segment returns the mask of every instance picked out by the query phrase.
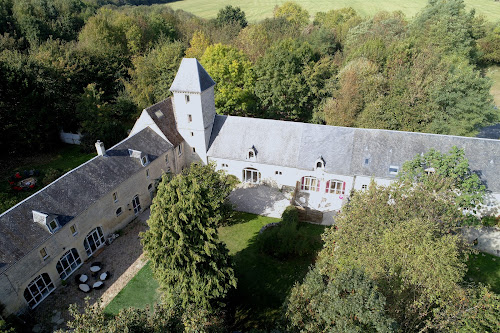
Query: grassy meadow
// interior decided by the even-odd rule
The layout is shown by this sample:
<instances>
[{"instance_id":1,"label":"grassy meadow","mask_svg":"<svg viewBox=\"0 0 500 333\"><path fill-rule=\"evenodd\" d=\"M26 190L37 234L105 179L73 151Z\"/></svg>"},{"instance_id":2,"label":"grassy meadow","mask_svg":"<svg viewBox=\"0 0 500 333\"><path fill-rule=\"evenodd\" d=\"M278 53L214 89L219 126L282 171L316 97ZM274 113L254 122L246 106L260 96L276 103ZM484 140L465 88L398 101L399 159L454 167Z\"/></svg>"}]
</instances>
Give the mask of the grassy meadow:
<instances>
[{"instance_id":1,"label":"grassy meadow","mask_svg":"<svg viewBox=\"0 0 500 333\"><path fill-rule=\"evenodd\" d=\"M320 11L325 12L332 9L338 9L346 7L352 7L362 16L371 16L377 12L382 11L402 11L407 17L411 18L427 4L428 0L354 0L294 0L304 8L308 10L312 19L316 12ZM204 18L214 18L219 10L227 5L238 6L246 13L247 20L251 22L256 22L265 18L272 17L274 7L285 2L287 0L254 0L250 1L234 0L220 0L215 2L203 0L183 0L171 2L167 5L175 9L181 9ZM500 20L500 3L493 0L464 0L468 8L475 8L477 14L484 15L489 21L496 21Z\"/></svg>"},{"instance_id":2,"label":"grassy meadow","mask_svg":"<svg viewBox=\"0 0 500 333\"><path fill-rule=\"evenodd\" d=\"M490 90L490 92L493 97L496 106L500 108L500 66L492 66L487 69L486 74L493 82L493 84Z\"/></svg>"}]
</instances>

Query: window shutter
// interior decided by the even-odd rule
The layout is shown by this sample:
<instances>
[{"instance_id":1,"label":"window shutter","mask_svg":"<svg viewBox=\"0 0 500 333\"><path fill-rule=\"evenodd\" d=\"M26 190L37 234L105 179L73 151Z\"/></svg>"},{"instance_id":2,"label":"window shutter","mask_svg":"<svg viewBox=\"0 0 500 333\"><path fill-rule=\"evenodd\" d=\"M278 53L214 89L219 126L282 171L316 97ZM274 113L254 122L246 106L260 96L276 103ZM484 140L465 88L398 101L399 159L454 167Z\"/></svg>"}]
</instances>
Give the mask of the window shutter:
<instances>
[{"instance_id":1,"label":"window shutter","mask_svg":"<svg viewBox=\"0 0 500 333\"><path fill-rule=\"evenodd\" d=\"M327 180L325 192L328 193L330 192L330 179L328 182Z\"/></svg>"},{"instance_id":2,"label":"window shutter","mask_svg":"<svg viewBox=\"0 0 500 333\"><path fill-rule=\"evenodd\" d=\"M317 183L317 190L315 191L319 192L320 190L320 181L318 178Z\"/></svg>"},{"instance_id":3,"label":"window shutter","mask_svg":"<svg viewBox=\"0 0 500 333\"><path fill-rule=\"evenodd\" d=\"M304 177L302 177L301 180L301 188L303 191L304 187Z\"/></svg>"},{"instance_id":4,"label":"window shutter","mask_svg":"<svg viewBox=\"0 0 500 333\"><path fill-rule=\"evenodd\" d=\"M346 193L345 192L346 183L344 181L343 183L342 194Z\"/></svg>"}]
</instances>

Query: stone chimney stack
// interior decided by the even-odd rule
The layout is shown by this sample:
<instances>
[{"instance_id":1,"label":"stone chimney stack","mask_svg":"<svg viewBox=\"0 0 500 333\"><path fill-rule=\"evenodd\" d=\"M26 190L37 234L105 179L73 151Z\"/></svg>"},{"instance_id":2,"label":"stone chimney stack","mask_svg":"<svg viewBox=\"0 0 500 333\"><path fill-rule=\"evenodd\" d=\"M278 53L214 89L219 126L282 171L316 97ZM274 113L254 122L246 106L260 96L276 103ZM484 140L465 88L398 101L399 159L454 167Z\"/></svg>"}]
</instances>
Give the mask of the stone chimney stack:
<instances>
[{"instance_id":1,"label":"stone chimney stack","mask_svg":"<svg viewBox=\"0 0 500 333\"><path fill-rule=\"evenodd\" d=\"M99 140L96 141L95 145L97 152L98 156L105 156L106 152L104 145L104 143Z\"/></svg>"}]
</instances>

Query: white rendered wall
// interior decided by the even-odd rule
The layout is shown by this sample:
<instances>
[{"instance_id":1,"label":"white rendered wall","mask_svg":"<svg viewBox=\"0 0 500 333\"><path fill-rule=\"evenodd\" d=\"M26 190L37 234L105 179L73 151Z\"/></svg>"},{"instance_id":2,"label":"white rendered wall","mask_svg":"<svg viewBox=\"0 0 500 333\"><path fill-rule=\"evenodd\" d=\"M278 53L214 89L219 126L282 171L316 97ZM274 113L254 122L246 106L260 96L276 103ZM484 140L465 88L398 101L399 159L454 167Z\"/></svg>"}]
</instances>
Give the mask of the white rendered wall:
<instances>
[{"instance_id":1,"label":"white rendered wall","mask_svg":"<svg viewBox=\"0 0 500 333\"><path fill-rule=\"evenodd\" d=\"M184 139L190 151L189 154L193 154L192 148L195 148L195 153L205 164L207 161L207 156L206 154L215 117L214 86L199 94L179 92L173 92L173 102L177 126L179 132ZM187 101L186 96L189 96L189 101ZM189 160L195 161L195 158Z\"/></svg>"}]
</instances>

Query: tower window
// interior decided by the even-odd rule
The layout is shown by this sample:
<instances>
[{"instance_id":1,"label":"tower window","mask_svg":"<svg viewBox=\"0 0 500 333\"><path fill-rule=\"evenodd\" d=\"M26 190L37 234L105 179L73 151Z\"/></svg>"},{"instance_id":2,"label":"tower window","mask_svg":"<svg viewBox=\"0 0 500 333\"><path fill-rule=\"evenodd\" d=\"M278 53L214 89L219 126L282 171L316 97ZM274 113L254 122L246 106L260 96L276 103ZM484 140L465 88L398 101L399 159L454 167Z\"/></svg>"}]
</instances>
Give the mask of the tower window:
<instances>
[{"instance_id":1,"label":"tower window","mask_svg":"<svg viewBox=\"0 0 500 333\"><path fill-rule=\"evenodd\" d=\"M185 95L185 102L188 103L189 103L190 99L190 96L189 95Z\"/></svg>"},{"instance_id":2,"label":"tower window","mask_svg":"<svg viewBox=\"0 0 500 333\"><path fill-rule=\"evenodd\" d=\"M192 152L193 154L197 152L196 151L195 147L192 147Z\"/></svg>"},{"instance_id":3,"label":"tower window","mask_svg":"<svg viewBox=\"0 0 500 333\"><path fill-rule=\"evenodd\" d=\"M192 115L190 114L188 114L188 122L192 122Z\"/></svg>"},{"instance_id":4,"label":"tower window","mask_svg":"<svg viewBox=\"0 0 500 333\"><path fill-rule=\"evenodd\" d=\"M48 254L45 247L41 249L40 252L41 257L45 260L47 257L48 259Z\"/></svg>"},{"instance_id":5,"label":"tower window","mask_svg":"<svg viewBox=\"0 0 500 333\"><path fill-rule=\"evenodd\" d=\"M191 136L193 137L194 136L194 132L190 132Z\"/></svg>"}]
</instances>

